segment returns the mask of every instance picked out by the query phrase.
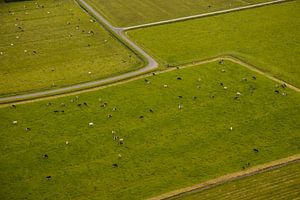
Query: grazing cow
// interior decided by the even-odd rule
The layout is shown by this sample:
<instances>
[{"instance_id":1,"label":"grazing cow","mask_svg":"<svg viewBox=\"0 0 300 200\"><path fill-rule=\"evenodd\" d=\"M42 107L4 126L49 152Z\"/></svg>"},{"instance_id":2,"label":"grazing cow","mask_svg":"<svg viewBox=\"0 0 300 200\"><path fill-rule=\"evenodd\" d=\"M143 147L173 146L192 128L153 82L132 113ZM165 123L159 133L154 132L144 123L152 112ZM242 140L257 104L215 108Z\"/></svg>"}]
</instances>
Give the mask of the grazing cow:
<instances>
[{"instance_id":1,"label":"grazing cow","mask_svg":"<svg viewBox=\"0 0 300 200\"><path fill-rule=\"evenodd\" d=\"M12 104L12 107L15 108L16 108L16 105Z\"/></svg>"},{"instance_id":2,"label":"grazing cow","mask_svg":"<svg viewBox=\"0 0 300 200\"><path fill-rule=\"evenodd\" d=\"M247 78L242 78L243 81L247 81Z\"/></svg>"},{"instance_id":3,"label":"grazing cow","mask_svg":"<svg viewBox=\"0 0 300 200\"><path fill-rule=\"evenodd\" d=\"M224 89L227 90L229 88L226 86L224 86Z\"/></svg>"},{"instance_id":4,"label":"grazing cow","mask_svg":"<svg viewBox=\"0 0 300 200\"><path fill-rule=\"evenodd\" d=\"M49 102L48 101L47 106L51 106L52 104L53 103Z\"/></svg>"},{"instance_id":5,"label":"grazing cow","mask_svg":"<svg viewBox=\"0 0 300 200\"><path fill-rule=\"evenodd\" d=\"M44 156L45 159L48 159L48 155L46 153Z\"/></svg>"},{"instance_id":6,"label":"grazing cow","mask_svg":"<svg viewBox=\"0 0 300 200\"><path fill-rule=\"evenodd\" d=\"M157 73L152 73L153 76L157 75L155 74Z\"/></svg>"},{"instance_id":7,"label":"grazing cow","mask_svg":"<svg viewBox=\"0 0 300 200\"><path fill-rule=\"evenodd\" d=\"M183 96L178 96L178 98L183 98Z\"/></svg>"},{"instance_id":8,"label":"grazing cow","mask_svg":"<svg viewBox=\"0 0 300 200\"><path fill-rule=\"evenodd\" d=\"M251 77L255 80L257 79L256 76Z\"/></svg>"},{"instance_id":9,"label":"grazing cow","mask_svg":"<svg viewBox=\"0 0 300 200\"><path fill-rule=\"evenodd\" d=\"M88 48L89 47L92 45L88 44Z\"/></svg>"},{"instance_id":10,"label":"grazing cow","mask_svg":"<svg viewBox=\"0 0 300 200\"><path fill-rule=\"evenodd\" d=\"M224 60L223 59L219 61L219 64L224 64Z\"/></svg>"},{"instance_id":11,"label":"grazing cow","mask_svg":"<svg viewBox=\"0 0 300 200\"><path fill-rule=\"evenodd\" d=\"M284 83L280 86L282 86L282 88L286 88L288 86Z\"/></svg>"},{"instance_id":12,"label":"grazing cow","mask_svg":"<svg viewBox=\"0 0 300 200\"><path fill-rule=\"evenodd\" d=\"M69 141L64 142L66 143L67 146L69 143Z\"/></svg>"},{"instance_id":13,"label":"grazing cow","mask_svg":"<svg viewBox=\"0 0 300 200\"><path fill-rule=\"evenodd\" d=\"M114 163L112 166L115 168L119 167L118 166L118 164Z\"/></svg>"},{"instance_id":14,"label":"grazing cow","mask_svg":"<svg viewBox=\"0 0 300 200\"><path fill-rule=\"evenodd\" d=\"M224 84L222 83L219 84L222 86L224 86Z\"/></svg>"},{"instance_id":15,"label":"grazing cow","mask_svg":"<svg viewBox=\"0 0 300 200\"><path fill-rule=\"evenodd\" d=\"M143 119L144 119L144 116L141 116L138 118Z\"/></svg>"},{"instance_id":16,"label":"grazing cow","mask_svg":"<svg viewBox=\"0 0 300 200\"><path fill-rule=\"evenodd\" d=\"M237 96L233 99L237 100L239 97Z\"/></svg>"},{"instance_id":17,"label":"grazing cow","mask_svg":"<svg viewBox=\"0 0 300 200\"><path fill-rule=\"evenodd\" d=\"M32 52L35 54L38 52L34 51Z\"/></svg>"},{"instance_id":18,"label":"grazing cow","mask_svg":"<svg viewBox=\"0 0 300 200\"><path fill-rule=\"evenodd\" d=\"M230 127L231 132L233 129L233 127Z\"/></svg>"},{"instance_id":19,"label":"grazing cow","mask_svg":"<svg viewBox=\"0 0 300 200\"><path fill-rule=\"evenodd\" d=\"M284 96L288 95L284 92L281 94Z\"/></svg>"},{"instance_id":20,"label":"grazing cow","mask_svg":"<svg viewBox=\"0 0 300 200\"><path fill-rule=\"evenodd\" d=\"M120 154L117 155L119 156L117 157L122 158L122 155Z\"/></svg>"},{"instance_id":21,"label":"grazing cow","mask_svg":"<svg viewBox=\"0 0 300 200\"><path fill-rule=\"evenodd\" d=\"M119 139L119 143L121 146L124 142L124 139L122 138Z\"/></svg>"},{"instance_id":22,"label":"grazing cow","mask_svg":"<svg viewBox=\"0 0 300 200\"><path fill-rule=\"evenodd\" d=\"M150 113L154 113L154 112L151 108L150 111L149 109Z\"/></svg>"},{"instance_id":23,"label":"grazing cow","mask_svg":"<svg viewBox=\"0 0 300 200\"><path fill-rule=\"evenodd\" d=\"M239 92L237 92L236 95L240 96L242 94Z\"/></svg>"},{"instance_id":24,"label":"grazing cow","mask_svg":"<svg viewBox=\"0 0 300 200\"><path fill-rule=\"evenodd\" d=\"M177 80L182 80L182 78L180 77L178 77Z\"/></svg>"},{"instance_id":25,"label":"grazing cow","mask_svg":"<svg viewBox=\"0 0 300 200\"><path fill-rule=\"evenodd\" d=\"M179 104L178 108L181 110L183 107L183 105Z\"/></svg>"},{"instance_id":26,"label":"grazing cow","mask_svg":"<svg viewBox=\"0 0 300 200\"><path fill-rule=\"evenodd\" d=\"M164 85L164 88L168 88L168 85Z\"/></svg>"},{"instance_id":27,"label":"grazing cow","mask_svg":"<svg viewBox=\"0 0 300 200\"><path fill-rule=\"evenodd\" d=\"M197 98L197 96L194 96L193 99L196 100Z\"/></svg>"},{"instance_id":28,"label":"grazing cow","mask_svg":"<svg viewBox=\"0 0 300 200\"><path fill-rule=\"evenodd\" d=\"M257 153L259 152L259 150L254 148L253 151Z\"/></svg>"},{"instance_id":29,"label":"grazing cow","mask_svg":"<svg viewBox=\"0 0 300 200\"><path fill-rule=\"evenodd\" d=\"M49 180L51 179L51 176L49 176L45 177Z\"/></svg>"},{"instance_id":30,"label":"grazing cow","mask_svg":"<svg viewBox=\"0 0 300 200\"><path fill-rule=\"evenodd\" d=\"M94 124L95 123L91 122L89 124L90 127L94 126Z\"/></svg>"},{"instance_id":31,"label":"grazing cow","mask_svg":"<svg viewBox=\"0 0 300 200\"><path fill-rule=\"evenodd\" d=\"M112 115L110 114L109 113L108 118L112 118Z\"/></svg>"},{"instance_id":32,"label":"grazing cow","mask_svg":"<svg viewBox=\"0 0 300 200\"><path fill-rule=\"evenodd\" d=\"M60 112L64 113L66 111L63 110Z\"/></svg>"},{"instance_id":33,"label":"grazing cow","mask_svg":"<svg viewBox=\"0 0 300 200\"><path fill-rule=\"evenodd\" d=\"M28 131L31 131L31 128L27 128L24 130Z\"/></svg>"},{"instance_id":34,"label":"grazing cow","mask_svg":"<svg viewBox=\"0 0 300 200\"><path fill-rule=\"evenodd\" d=\"M78 104L77 106L81 107L82 104Z\"/></svg>"},{"instance_id":35,"label":"grazing cow","mask_svg":"<svg viewBox=\"0 0 300 200\"><path fill-rule=\"evenodd\" d=\"M117 108L116 107L111 110L113 111L117 111Z\"/></svg>"},{"instance_id":36,"label":"grazing cow","mask_svg":"<svg viewBox=\"0 0 300 200\"><path fill-rule=\"evenodd\" d=\"M88 106L88 104L86 102L82 103L86 106Z\"/></svg>"},{"instance_id":37,"label":"grazing cow","mask_svg":"<svg viewBox=\"0 0 300 200\"><path fill-rule=\"evenodd\" d=\"M60 111L56 110L52 112L57 113Z\"/></svg>"},{"instance_id":38,"label":"grazing cow","mask_svg":"<svg viewBox=\"0 0 300 200\"><path fill-rule=\"evenodd\" d=\"M278 94L280 92L277 90L273 91Z\"/></svg>"}]
</instances>

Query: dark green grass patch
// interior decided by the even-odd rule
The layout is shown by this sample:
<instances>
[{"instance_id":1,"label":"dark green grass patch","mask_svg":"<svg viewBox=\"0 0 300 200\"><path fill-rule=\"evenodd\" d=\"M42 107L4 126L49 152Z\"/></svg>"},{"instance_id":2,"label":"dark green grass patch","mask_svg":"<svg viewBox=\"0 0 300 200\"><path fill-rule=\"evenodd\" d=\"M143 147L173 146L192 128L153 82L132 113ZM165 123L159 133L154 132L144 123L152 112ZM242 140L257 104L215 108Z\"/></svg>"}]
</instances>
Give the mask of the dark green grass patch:
<instances>
[{"instance_id":1,"label":"dark green grass patch","mask_svg":"<svg viewBox=\"0 0 300 200\"><path fill-rule=\"evenodd\" d=\"M260 200L271 199L275 200L284 199L295 199L299 198L300 194L299 186L300 184L300 163L296 163L272 171L257 175L249 177L223 185L188 196L177 199L192 200L224 200L228 199L233 200L254 200L252 199Z\"/></svg>"},{"instance_id":2,"label":"dark green grass patch","mask_svg":"<svg viewBox=\"0 0 300 200\"><path fill-rule=\"evenodd\" d=\"M36 1L27 1L15 3L1 3L0 12L0 96L2 96L29 91L61 87L62 86L99 79L134 70L142 66L142 61L124 46L87 14L72 0L38 0Z\"/></svg>"},{"instance_id":3,"label":"dark green grass patch","mask_svg":"<svg viewBox=\"0 0 300 200\"><path fill-rule=\"evenodd\" d=\"M94 92L52 100L39 102L0 109L0 194L3 199L141 199L191 185L232 172L241 170L247 162L252 166L299 153L300 143L299 135L300 127L300 95L238 65L226 61L223 65L216 63L169 72ZM119 139L123 139L125 144L119 145ZM91 122L95 123L93 127L88 126ZM259 149L258 154L252 149ZM179 110L179 104L184 107Z\"/></svg>"},{"instance_id":4,"label":"dark green grass patch","mask_svg":"<svg viewBox=\"0 0 300 200\"><path fill-rule=\"evenodd\" d=\"M300 56L300 36L299 32L300 22L299 14L300 8L300 1L294 1L285 3L248 10L182 22L130 31L128 34L151 53L159 59L164 65L176 65L226 54L234 55L255 65L261 69L270 73L286 81L299 87L300 85L300 72L299 68Z\"/></svg>"}]
</instances>

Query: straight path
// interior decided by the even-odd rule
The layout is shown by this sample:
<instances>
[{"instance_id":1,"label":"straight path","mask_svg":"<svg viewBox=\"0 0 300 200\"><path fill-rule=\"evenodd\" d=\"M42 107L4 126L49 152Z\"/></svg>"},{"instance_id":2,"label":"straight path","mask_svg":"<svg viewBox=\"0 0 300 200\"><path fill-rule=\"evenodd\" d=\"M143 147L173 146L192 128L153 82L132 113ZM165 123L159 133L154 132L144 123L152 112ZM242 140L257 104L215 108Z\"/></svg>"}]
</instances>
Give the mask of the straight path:
<instances>
[{"instance_id":1,"label":"straight path","mask_svg":"<svg viewBox=\"0 0 300 200\"><path fill-rule=\"evenodd\" d=\"M299 154L292 156L265 164L250 168L249 169L234 173L219 177L220 178L213 179L193 186L177 190L167 193L148 199L149 200L167 200L174 199L191 194L215 187L219 185L227 183L236 180L251 176L283 167L289 164L299 162L300 160L300 154Z\"/></svg>"},{"instance_id":2,"label":"straight path","mask_svg":"<svg viewBox=\"0 0 300 200\"><path fill-rule=\"evenodd\" d=\"M174 19L166 20L155 22L138 25L120 28L117 28L124 31L141 28L160 25L177 22L184 21L192 19L205 17L222 14L238 11L254 8L260 7L273 4L281 3L289 1L295 1L293 0L274 0L268 2L260 3L244 6L239 7L235 8L217 11L206 13L200 14L184 17Z\"/></svg>"}]
</instances>

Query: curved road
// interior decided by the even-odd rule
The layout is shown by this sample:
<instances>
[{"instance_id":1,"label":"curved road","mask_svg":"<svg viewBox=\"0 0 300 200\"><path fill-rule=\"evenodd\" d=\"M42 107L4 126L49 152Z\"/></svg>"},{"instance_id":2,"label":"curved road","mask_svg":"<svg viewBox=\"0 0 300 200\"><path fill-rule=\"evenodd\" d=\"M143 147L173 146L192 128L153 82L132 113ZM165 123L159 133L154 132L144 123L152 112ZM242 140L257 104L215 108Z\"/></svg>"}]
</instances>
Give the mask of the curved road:
<instances>
[{"instance_id":1,"label":"curved road","mask_svg":"<svg viewBox=\"0 0 300 200\"><path fill-rule=\"evenodd\" d=\"M148 54L146 52L125 36L124 31L132 29L140 28L169 23L187 20L197 18L215 15L227 13L242 10L273 4L289 1L294 1L292 0L274 0L269 2L261 3L230 9L218 11L185 17L146 24L136 26L121 28L115 27L110 24L103 16L94 9L84 0L75 0L78 4L91 14L110 31L118 37L123 42L130 48L134 50L144 57L148 64L143 68L137 70L113 77L103 79L96 81L84 83L56 89L51 89L43 91L12 96L0 98L0 104L3 104L34 99L61 94L88 89L99 86L105 85L119 81L137 76L146 73L155 69L158 67L158 63Z\"/></svg>"},{"instance_id":2,"label":"curved road","mask_svg":"<svg viewBox=\"0 0 300 200\"><path fill-rule=\"evenodd\" d=\"M116 28L111 25L107 20L96 11L84 0L77 0L78 4L86 10L96 18L100 22L104 25L112 32L117 35L121 39L132 49L133 49L143 56L147 60L147 65L143 68L137 70L113 77L106 78L101 80L79 84L61 88L51 90L47 90L39 92L30 93L7 97L0 98L0 104L16 102L48 96L65 93L76 91L103 85L119 81L125 79L140 75L148 72L158 67L158 63L149 55L143 50L125 36L122 29Z\"/></svg>"}]
</instances>

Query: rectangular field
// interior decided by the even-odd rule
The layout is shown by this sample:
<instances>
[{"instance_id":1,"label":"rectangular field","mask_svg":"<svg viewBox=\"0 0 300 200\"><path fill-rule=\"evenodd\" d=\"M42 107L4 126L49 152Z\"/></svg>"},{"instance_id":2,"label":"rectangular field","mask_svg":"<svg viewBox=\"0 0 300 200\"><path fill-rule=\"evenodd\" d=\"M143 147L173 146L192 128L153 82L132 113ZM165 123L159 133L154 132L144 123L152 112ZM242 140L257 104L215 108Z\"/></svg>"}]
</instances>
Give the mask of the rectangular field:
<instances>
[{"instance_id":1,"label":"rectangular field","mask_svg":"<svg viewBox=\"0 0 300 200\"><path fill-rule=\"evenodd\" d=\"M136 25L164 20L193 15L220 10L243 6L261 2L265 2L269 0L108 0L86 0L91 4L102 14L114 24L114 25L123 27L124 26L129 26Z\"/></svg>"},{"instance_id":2,"label":"rectangular field","mask_svg":"<svg viewBox=\"0 0 300 200\"><path fill-rule=\"evenodd\" d=\"M285 88L266 78L234 63L225 60L224 64L214 63L174 71L153 76L93 92L50 100L0 109L0 192L2 199L63 199L99 199L103 200L120 199L142 199L191 185L229 173L239 171L248 163L252 166L299 153L300 145L300 95L295 91ZM123 144L119 144L119 139L123 139Z\"/></svg>"},{"instance_id":3,"label":"rectangular field","mask_svg":"<svg viewBox=\"0 0 300 200\"><path fill-rule=\"evenodd\" d=\"M261 200L270 199L274 200L285 199L296 199L300 197L300 162L293 164L274 170L232 182L210 189L188 196L177 199L184 200L249 200Z\"/></svg>"},{"instance_id":4,"label":"rectangular field","mask_svg":"<svg viewBox=\"0 0 300 200\"><path fill-rule=\"evenodd\" d=\"M203 18L177 23L146 28L129 31L128 34L140 45L149 51L153 55L160 60L162 64L169 66L182 64L226 54L233 55L252 64L265 71L296 86L300 87L300 70L299 66L300 60L299 53L300 55L300 20L299 15L300 5L300 1L292 1L284 3L252 9Z\"/></svg>"},{"instance_id":5,"label":"rectangular field","mask_svg":"<svg viewBox=\"0 0 300 200\"><path fill-rule=\"evenodd\" d=\"M77 83L90 81L134 70L142 66L143 62L134 54L113 37L102 27L97 23L72 0L38 0L34 1L26 1L11 3L0 2L0 96L4 96L29 91L60 87Z\"/></svg>"}]
</instances>

